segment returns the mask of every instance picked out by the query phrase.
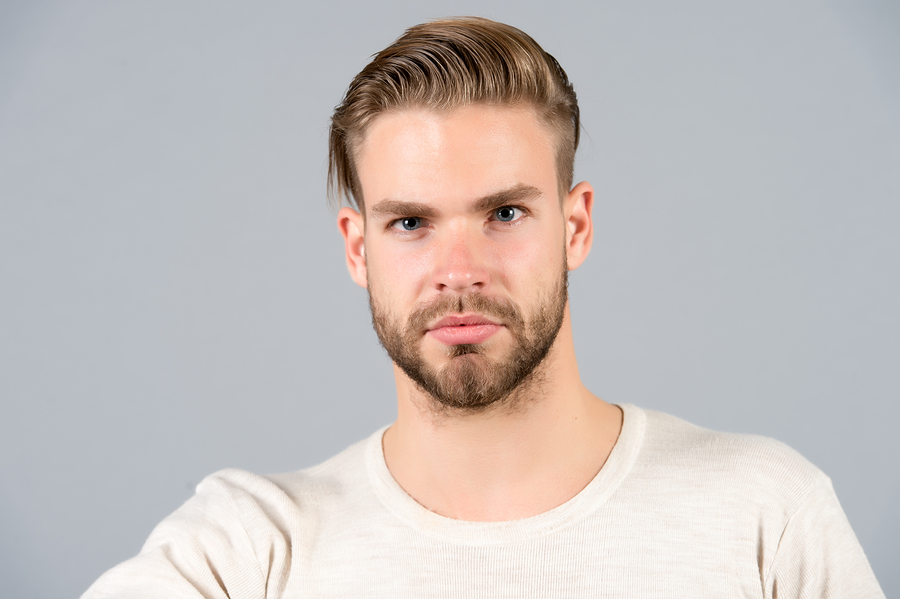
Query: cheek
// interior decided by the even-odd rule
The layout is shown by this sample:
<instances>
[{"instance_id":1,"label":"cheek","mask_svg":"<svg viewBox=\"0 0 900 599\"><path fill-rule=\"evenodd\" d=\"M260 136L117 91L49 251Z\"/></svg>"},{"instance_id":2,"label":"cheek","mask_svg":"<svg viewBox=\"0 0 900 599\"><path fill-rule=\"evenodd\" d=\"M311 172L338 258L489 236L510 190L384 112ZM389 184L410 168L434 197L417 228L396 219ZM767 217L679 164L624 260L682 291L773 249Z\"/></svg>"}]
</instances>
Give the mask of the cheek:
<instances>
[{"instance_id":1,"label":"cheek","mask_svg":"<svg viewBox=\"0 0 900 599\"><path fill-rule=\"evenodd\" d=\"M524 291L532 291L535 286L545 286L550 277L557 277L564 264L564 241L562 236L547 232L542 235L528 236L509 244L499 244L493 249L491 261L504 286L512 293Z\"/></svg>"},{"instance_id":2,"label":"cheek","mask_svg":"<svg viewBox=\"0 0 900 599\"><path fill-rule=\"evenodd\" d=\"M427 284L434 257L431 249L425 246L410 247L417 244L410 244L404 247L370 246L367 242L367 254L366 259L367 273L370 284L374 284L380 291L385 291L394 297L401 297L407 294L417 296Z\"/></svg>"}]
</instances>

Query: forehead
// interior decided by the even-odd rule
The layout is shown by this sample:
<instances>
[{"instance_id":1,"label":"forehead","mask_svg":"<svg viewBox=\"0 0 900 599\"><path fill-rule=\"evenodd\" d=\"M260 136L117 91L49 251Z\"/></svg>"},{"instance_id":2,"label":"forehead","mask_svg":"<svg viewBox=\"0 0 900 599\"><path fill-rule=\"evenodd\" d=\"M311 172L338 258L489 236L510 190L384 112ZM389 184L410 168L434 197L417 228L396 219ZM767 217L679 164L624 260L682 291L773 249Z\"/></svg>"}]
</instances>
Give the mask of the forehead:
<instances>
[{"instance_id":1,"label":"forehead","mask_svg":"<svg viewBox=\"0 0 900 599\"><path fill-rule=\"evenodd\" d=\"M555 195L556 175L554 136L549 127L542 122L532 108L524 106L472 105L447 111L437 111L421 108L397 110L380 115L371 123L357 151L357 171L367 205L385 199L416 201L445 201L470 199L517 186L527 185Z\"/></svg>"}]
</instances>

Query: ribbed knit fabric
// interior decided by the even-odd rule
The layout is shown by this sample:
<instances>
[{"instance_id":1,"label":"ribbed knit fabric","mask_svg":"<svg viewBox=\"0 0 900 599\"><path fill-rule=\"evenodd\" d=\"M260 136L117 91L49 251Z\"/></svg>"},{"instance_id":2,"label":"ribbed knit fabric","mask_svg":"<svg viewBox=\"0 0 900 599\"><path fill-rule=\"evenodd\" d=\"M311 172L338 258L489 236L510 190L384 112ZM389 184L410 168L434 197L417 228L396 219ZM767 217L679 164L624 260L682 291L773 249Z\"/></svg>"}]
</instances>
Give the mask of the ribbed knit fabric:
<instances>
[{"instance_id":1,"label":"ribbed knit fabric","mask_svg":"<svg viewBox=\"0 0 900 599\"><path fill-rule=\"evenodd\" d=\"M826 476L784 444L760 437L710 432L666 415L623 404L624 420L620 436L602 471L574 498L551 511L523 520L486 523L457 521L429 512L404 493L388 472L380 445L383 429L319 466L297 472L264 477L238 470L223 470L200 482L196 495L154 529L140 555L105 573L82 598L321 598L516 598L529 597L700 598L747 597L884 598Z\"/></svg>"}]
</instances>

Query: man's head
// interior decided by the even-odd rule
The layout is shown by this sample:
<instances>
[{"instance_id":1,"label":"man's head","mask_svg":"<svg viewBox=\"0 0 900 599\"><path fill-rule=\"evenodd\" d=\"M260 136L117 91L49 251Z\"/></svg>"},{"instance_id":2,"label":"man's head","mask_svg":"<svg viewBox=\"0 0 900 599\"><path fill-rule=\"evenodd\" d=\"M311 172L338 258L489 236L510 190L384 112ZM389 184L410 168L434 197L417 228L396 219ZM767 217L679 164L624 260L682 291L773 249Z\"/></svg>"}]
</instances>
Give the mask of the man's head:
<instances>
[{"instance_id":1,"label":"man's head","mask_svg":"<svg viewBox=\"0 0 900 599\"><path fill-rule=\"evenodd\" d=\"M354 125L332 133L332 168L337 170L337 184L356 199L361 212L343 207L337 221L346 241L348 267L354 280L368 289L376 333L395 364L414 385L445 407L472 411L503 403L542 377L537 375L567 319L567 272L580 264L590 249L592 189L584 182L569 191L578 117L573 93L559 66L527 37L514 29L478 18L440 22L414 28L387 50L357 77L335 117L335 123L349 121L348 113L364 114ZM375 84L392 92L376 102L370 88ZM343 134L344 162L334 141ZM454 65L458 76L450 76L442 65ZM350 98L370 107L363 112ZM560 154L567 155L565 168L561 169Z\"/></svg>"},{"instance_id":2,"label":"man's head","mask_svg":"<svg viewBox=\"0 0 900 599\"><path fill-rule=\"evenodd\" d=\"M412 27L391 45L379 53L352 81L343 100L333 114L329 143L329 181L334 197L347 197L365 216L363 193L358 179L357 164L359 146L373 120L379 115L399 109L422 108L442 112L473 104L486 104L507 106L526 105L534 109L541 120L555 133L556 157L560 197L564 196L572 185L574 158L579 139L580 123L576 95L565 73L556 60L525 33L511 26L477 17L438 20Z\"/></svg>"}]
</instances>

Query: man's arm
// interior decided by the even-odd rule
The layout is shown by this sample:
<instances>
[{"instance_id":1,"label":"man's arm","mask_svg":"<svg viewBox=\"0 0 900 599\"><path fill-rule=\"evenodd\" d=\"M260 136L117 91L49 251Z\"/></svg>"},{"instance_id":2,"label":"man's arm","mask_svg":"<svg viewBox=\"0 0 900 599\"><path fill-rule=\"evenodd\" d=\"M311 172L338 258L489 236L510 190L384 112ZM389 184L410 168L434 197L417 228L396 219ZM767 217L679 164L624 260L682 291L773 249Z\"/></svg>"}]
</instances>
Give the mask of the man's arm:
<instances>
[{"instance_id":1,"label":"man's arm","mask_svg":"<svg viewBox=\"0 0 900 599\"><path fill-rule=\"evenodd\" d=\"M282 509L286 499L283 492L269 480L240 470L225 470L208 477L198 485L197 494L156 527L138 555L106 572L83 594L82 599L219 599L258 598L266 596L267 590L283 589L290 567L291 552Z\"/></svg>"}]
</instances>

